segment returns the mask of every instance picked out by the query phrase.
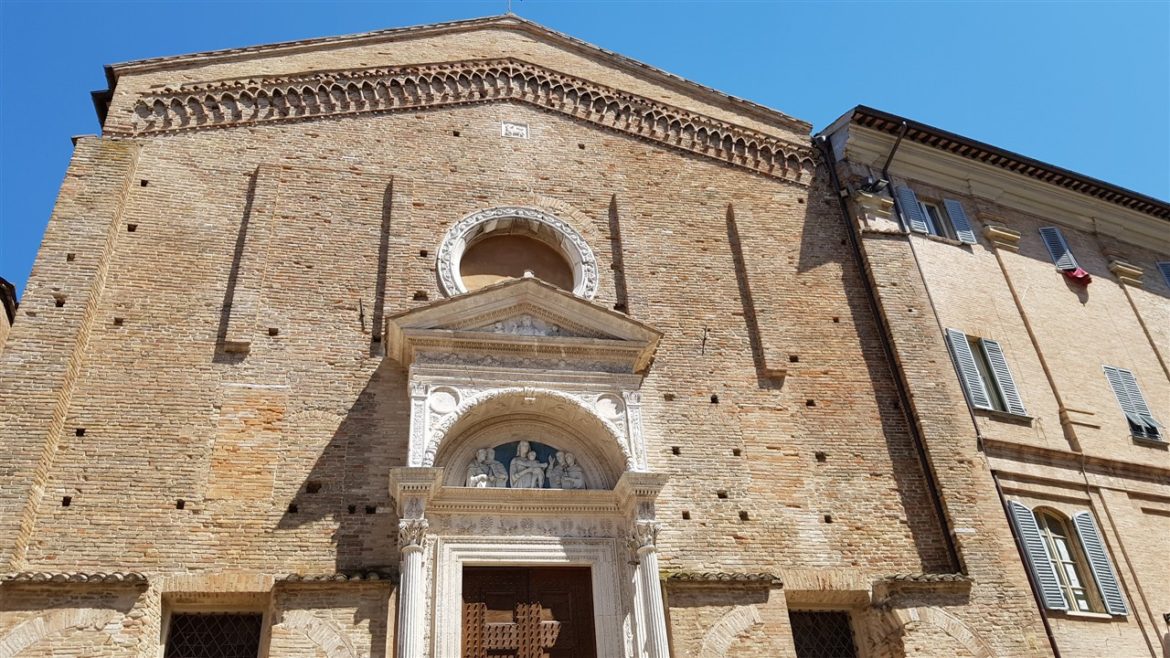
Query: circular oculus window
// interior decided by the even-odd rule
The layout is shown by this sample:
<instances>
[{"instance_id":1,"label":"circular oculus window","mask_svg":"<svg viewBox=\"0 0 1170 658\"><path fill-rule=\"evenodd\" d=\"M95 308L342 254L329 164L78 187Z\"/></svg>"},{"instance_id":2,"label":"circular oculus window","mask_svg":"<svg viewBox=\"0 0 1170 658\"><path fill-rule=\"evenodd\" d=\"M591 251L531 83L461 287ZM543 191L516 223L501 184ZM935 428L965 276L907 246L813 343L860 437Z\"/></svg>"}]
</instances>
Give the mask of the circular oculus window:
<instances>
[{"instance_id":1,"label":"circular oculus window","mask_svg":"<svg viewBox=\"0 0 1170 658\"><path fill-rule=\"evenodd\" d=\"M447 231L437 253L439 283L446 296L453 296L507 279L534 276L585 299L591 299L596 295L598 284L596 259L581 235L567 223L554 215L533 208L519 207L498 207L478 211L463 218Z\"/></svg>"}]
</instances>

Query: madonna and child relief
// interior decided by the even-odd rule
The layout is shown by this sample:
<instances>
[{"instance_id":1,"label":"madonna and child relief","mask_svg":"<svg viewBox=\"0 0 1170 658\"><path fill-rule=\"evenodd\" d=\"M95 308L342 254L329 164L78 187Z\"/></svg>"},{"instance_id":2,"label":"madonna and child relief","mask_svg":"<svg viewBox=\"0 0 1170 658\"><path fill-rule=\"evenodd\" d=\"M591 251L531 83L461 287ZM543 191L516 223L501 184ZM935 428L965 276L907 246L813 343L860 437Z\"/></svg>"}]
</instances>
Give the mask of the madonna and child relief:
<instances>
[{"instance_id":1,"label":"madonna and child relief","mask_svg":"<svg viewBox=\"0 0 1170 658\"><path fill-rule=\"evenodd\" d=\"M498 487L521 488L586 489L585 476L573 453L560 451L544 444L523 440L518 442L477 450L475 458L467 467L466 486L479 488ZM497 461L497 454L507 462Z\"/></svg>"}]
</instances>

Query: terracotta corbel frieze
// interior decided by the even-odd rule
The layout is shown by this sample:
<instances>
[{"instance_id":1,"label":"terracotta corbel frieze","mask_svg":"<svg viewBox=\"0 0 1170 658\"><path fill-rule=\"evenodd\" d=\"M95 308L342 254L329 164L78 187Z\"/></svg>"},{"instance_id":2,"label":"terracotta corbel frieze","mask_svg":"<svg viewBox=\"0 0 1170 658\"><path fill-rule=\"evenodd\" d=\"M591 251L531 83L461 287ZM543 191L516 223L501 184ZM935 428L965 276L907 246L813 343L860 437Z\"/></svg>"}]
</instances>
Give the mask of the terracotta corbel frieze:
<instances>
[{"instance_id":1,"label":"terracotta corbel frieze","mask_svg":"<svg viewBox=\"0 0 1170 658\"><path fill-rule=\"evenodd\" d=\"M295 121L328 117L502 101L522 102L636 137L711 158L764 175L807 185L816 167L812 147L789 141L512 58L438 63L410 66L321 71L183 85L144 92L135 103L127 124L109 123L105 134L134 136Z\"/></svg>"}]
</instances>

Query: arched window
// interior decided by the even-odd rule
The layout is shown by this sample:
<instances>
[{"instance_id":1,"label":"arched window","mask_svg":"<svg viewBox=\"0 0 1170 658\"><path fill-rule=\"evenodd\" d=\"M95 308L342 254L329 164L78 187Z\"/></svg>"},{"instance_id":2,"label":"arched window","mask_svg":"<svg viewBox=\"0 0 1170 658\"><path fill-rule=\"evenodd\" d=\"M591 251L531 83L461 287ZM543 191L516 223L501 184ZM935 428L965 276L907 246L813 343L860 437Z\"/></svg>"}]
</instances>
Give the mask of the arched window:
<instances>
[{"instance_id":1,"label":"arched window","mask_svg":"<svg viewBox=\"0 0 1170 658\"><path fill-rule=\"evenodd\" d=\"M1061 590L1070 610L1090 612L1103 612L1104 608L1094 586L1088 562L1075 538L1075 534L1068 521L1053 511L1042 509L1034 510L1037 525L1043 538L1049 561L1056 574Z\"/></svg>"}]
</instances>

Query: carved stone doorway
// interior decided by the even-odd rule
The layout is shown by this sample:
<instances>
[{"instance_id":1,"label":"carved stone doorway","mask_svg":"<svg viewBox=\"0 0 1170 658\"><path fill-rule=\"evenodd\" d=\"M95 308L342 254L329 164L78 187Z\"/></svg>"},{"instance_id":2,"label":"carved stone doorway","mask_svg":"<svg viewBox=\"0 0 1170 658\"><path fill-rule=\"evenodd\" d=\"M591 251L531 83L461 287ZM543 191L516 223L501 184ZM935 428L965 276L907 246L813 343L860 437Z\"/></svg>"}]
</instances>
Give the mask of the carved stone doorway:
<instances>
[{"instance_id":1,"label":"carved stone doorway","mask_svg":"<svg viewBox=\"0 0 1170 658\"><path fill-rule=\"evenodd\" d=\"M468 567L463 568L463 658L591 658L596 656L594 629L591 573L588 567Z\"/></svg>"}]
</instances>

